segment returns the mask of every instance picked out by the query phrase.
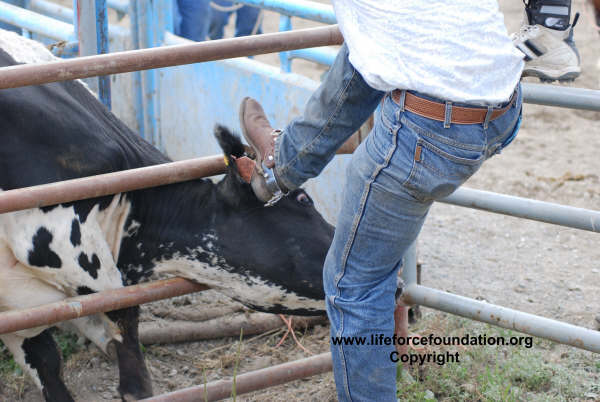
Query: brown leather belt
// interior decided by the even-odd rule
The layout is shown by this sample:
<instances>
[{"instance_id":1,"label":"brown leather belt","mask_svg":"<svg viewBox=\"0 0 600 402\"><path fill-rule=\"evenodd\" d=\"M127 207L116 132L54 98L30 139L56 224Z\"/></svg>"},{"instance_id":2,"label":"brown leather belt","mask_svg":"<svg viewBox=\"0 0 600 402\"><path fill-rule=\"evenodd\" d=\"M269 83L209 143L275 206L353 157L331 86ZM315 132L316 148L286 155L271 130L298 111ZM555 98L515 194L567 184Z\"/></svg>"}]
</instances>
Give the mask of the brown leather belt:
<instances>
[{"instance_id":1,"label":"brown leather belt","mask_svg":"<svg viewBox=\"0 0 600 402\"><path fill-rule=\"evenodd\" d=\"M421 116L438 121L444 122L446 113L446 104L429 100L406 91L404 105L405 109ZM486 107L465 107L452 105L451 112L451 123L458 124L473 124L484 123L488 110ZM516 90L512 96L510 101L505 107L493 110L491 114L490 121L498 118L504 114L513 104L516 98ZM400 105L401 102L402 90L396 89L391 94L393 100Z\"/></svg>"}]
</instances>

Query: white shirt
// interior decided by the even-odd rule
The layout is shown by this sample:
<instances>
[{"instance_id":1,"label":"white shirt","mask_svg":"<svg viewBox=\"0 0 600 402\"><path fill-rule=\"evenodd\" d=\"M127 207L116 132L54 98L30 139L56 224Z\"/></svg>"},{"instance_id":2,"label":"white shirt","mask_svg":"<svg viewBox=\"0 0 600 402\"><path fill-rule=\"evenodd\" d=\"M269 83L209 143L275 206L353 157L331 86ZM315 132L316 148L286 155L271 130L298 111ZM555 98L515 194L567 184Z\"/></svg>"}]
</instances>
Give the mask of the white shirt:
<instances>
[{"instance_id":1,"label":"white shirt","mask_svg":"<svg viewBox=\"0 0 600 402\"><path fill-rule=\"evenodd\" d=\"M371 87L384 91L389 91L397 88L411 90L446 100L479 104L496 104L508 100L520 78L523 67L522 54L514 47L508 34L496 0L332 0L340 29L349 48L350 61Z\"/></svg>"}]
</instances>

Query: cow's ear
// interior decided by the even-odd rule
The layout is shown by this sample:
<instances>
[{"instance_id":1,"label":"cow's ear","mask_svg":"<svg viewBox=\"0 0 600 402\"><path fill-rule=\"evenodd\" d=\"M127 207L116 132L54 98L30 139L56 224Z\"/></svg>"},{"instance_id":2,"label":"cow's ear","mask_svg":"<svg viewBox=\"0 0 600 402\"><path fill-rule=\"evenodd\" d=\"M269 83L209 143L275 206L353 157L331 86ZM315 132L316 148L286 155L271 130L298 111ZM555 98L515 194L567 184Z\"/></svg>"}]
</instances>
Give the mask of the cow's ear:
<instances>
[{"instance_id":1,"label":"cow's ear","mask_svg":"<svg viewBox=\"0 0 600 402\"><path fill-rule=\"evenodd\" d=\"M223 151L225 160L227 167L228 176L231 176L239 181L243 181L241 174L237 165L234 160L241 157L246 154L246 150L239 137L234 134L228 129L225 127L220 125L216 125L214 131L214 135Z\"/></svg>"},{"instance_id":2,"label":"cow's ear","mask_svg":"<svg viewBox=\"0 0 600 402\"><path fill-rule=\"evenodd\" d=\"M215 137L222 149L227 163L227 174L223 180L218 184L218 191L221 198L229 205L235 208L244 203L249 205L254 197L250 187L240 174L237 164L233 160L239 158L245 155L247 150L238 136L234 135L230 130L225 127L220 125L216 125L214 132Z\"/></svg>"},{"instance_id":3,"label":"cow's ear","mask_svg":"<svg viewBox=\"0 0 600 402\"><path fill-rule=\"evenodd\" d=\"M230 130L223 126L217 124L214 130L214 134L224 154L228 157L233 156L237 158L243 156L245 152L245 148L241 141L239 137L233 134Z\"/></svg>"},{"instance_id":4,"label":"cow's ear","mask_svg":"<svg viewBox=\"0 0 600 402\"><path fill-rule=\"evenodd\" d=\"M227 165L227 170L228 176L233 176L234 178L242 180L237 170L237 166L234 162L235 159L244 155L245 149L239 137L234 134L227 128L217 124L214 129L214 135L222 150L223 150L225 161Z\"/></svg>"}]
</instances>

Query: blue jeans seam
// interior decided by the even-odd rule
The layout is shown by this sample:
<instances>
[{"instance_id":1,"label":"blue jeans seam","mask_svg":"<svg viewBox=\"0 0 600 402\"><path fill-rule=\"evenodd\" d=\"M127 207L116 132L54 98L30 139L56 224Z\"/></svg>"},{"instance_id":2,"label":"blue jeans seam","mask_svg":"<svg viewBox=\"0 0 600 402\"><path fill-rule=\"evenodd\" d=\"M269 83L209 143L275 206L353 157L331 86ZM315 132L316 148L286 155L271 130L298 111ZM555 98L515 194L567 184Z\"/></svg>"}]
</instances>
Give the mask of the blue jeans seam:
<instances>
[{"instance_id":1,"label":"blue jeans seam","mask_svg":"<svg viewBox=\"0 0 600 402\"><path fill-rule=\"evenodd\" d=\"M505 132L500 135L497 136L490 140L490 143L494 144L493 143L497 142L498 139L505 137L510 134L511 131L514 130L514 127L520 115L518 114L517 114L510 126Z\"/></svg>"},{"instance_id":2,"label":"blue jeans seam","mask_svg":"<svg viewBox=\"0 0 600 402\"><path fill-rule=\"evenodd\" d=\"M344 276L347 264L347 260L359 226L361 221L372 184L380 173L389 163L393 154L397 147L397 134L398 130L394 130L393 144L386 157L383 163L377 165L369 180L365 183L365 187L361 198L360 207L352 226L351 234L346 243L342 257L340 277L336 276L334 285L336 289L336 295L333 299L332 304L340 315L340 328L338 336L342 336L344 327L343 316L343 312L335 303L336 298L340 296L340 290L338 285ZM346 367L343 349L343 345L339 345L340 357L343 367L343 377L345 390L349 400L352 400L349 388L348 373Z\"/></svg>"},{"instance_id":3,"label":"blue jeans seam","mask_svg":"<svg viewBox=\"0 0 600 402\"><path fill-rule=\"evenodd\" d=\"M407 126L418 134L432 139L439 142L459 148L466 150L475 151L481 151L485 149L485 147L474 145L466 144L446 138L442 136L439 136L421 127L417 124L411 121L405 116L402 117L402 123Z\"/></svg>"},{"instance_id":4,"label":"blue jeans seam","mask_svg":"<svg viewBox=\"0 0 600 402\"><path fill-rule=\"evenodd\" d=\"M300 156L310 150L315 143L320 140L323 135L327 132L331 125L331 121L335 120L340 111L350 89L357 75L357 70L353 68L351 77L347 84L340 93L334 112L330 116L317 136L297 152L295 157L287 163L279 166L277 170L281 178L291 166L294 163L298 160ZM276 141L275 148L275 158L276 162L279 162L279 145Z\"/></svg>"},{"instance_id":5,"label":"blue jeans seam","mask_svg":"<svg viewBox=\"0 0 600 402\"><path fill-rule=\"evenodd\" d=\"M483 153L476 159L471 159L458 157L444 151L431 144L423 139L418 139L417 143L423 146L432 152L452 162L467 165L473 166L478 164L482 161L484 156L483 149L475 151Z\"/></svg>"}]
</instances>

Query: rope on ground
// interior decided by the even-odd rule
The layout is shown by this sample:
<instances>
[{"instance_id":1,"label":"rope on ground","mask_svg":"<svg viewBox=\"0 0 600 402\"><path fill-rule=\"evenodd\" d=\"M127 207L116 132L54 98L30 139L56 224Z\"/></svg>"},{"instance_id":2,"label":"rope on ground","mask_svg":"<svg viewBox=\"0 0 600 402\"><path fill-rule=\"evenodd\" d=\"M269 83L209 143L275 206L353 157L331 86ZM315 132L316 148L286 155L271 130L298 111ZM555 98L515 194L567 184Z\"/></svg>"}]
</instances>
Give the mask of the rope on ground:
<instances>
[{"instance_id":1,"label":"rope on ground","mask_svg":"<svg viewBox=\"0 0 600 402\"><path fill-rule=\"evenodd\" d=\"M284 341L289 333L291 333L294 340L297 345L305 352L311 355L315 354L309 350L302 345L298 340L295 334L295 332L292 326L292 322L293 316L290 316L289 320L290 321L286 320L285 315L279 314L279 316L284 323L285 323L287 327L287 331L279 342L275 347L279 347Z\"/></svg>"},{"instance_id":2,"label":"rope on ground","mask_svg":"<svg viewBox=\"0 0 600 402\"><path fill-rule=\"evenodd\" d=\"M222 6L212 1L209 3L211 7L212 8L218 11L225 12L233 12L238 10L244 6L244 4L235 3L234 5L230 6Z\"/></svg>"}]
</instances>

